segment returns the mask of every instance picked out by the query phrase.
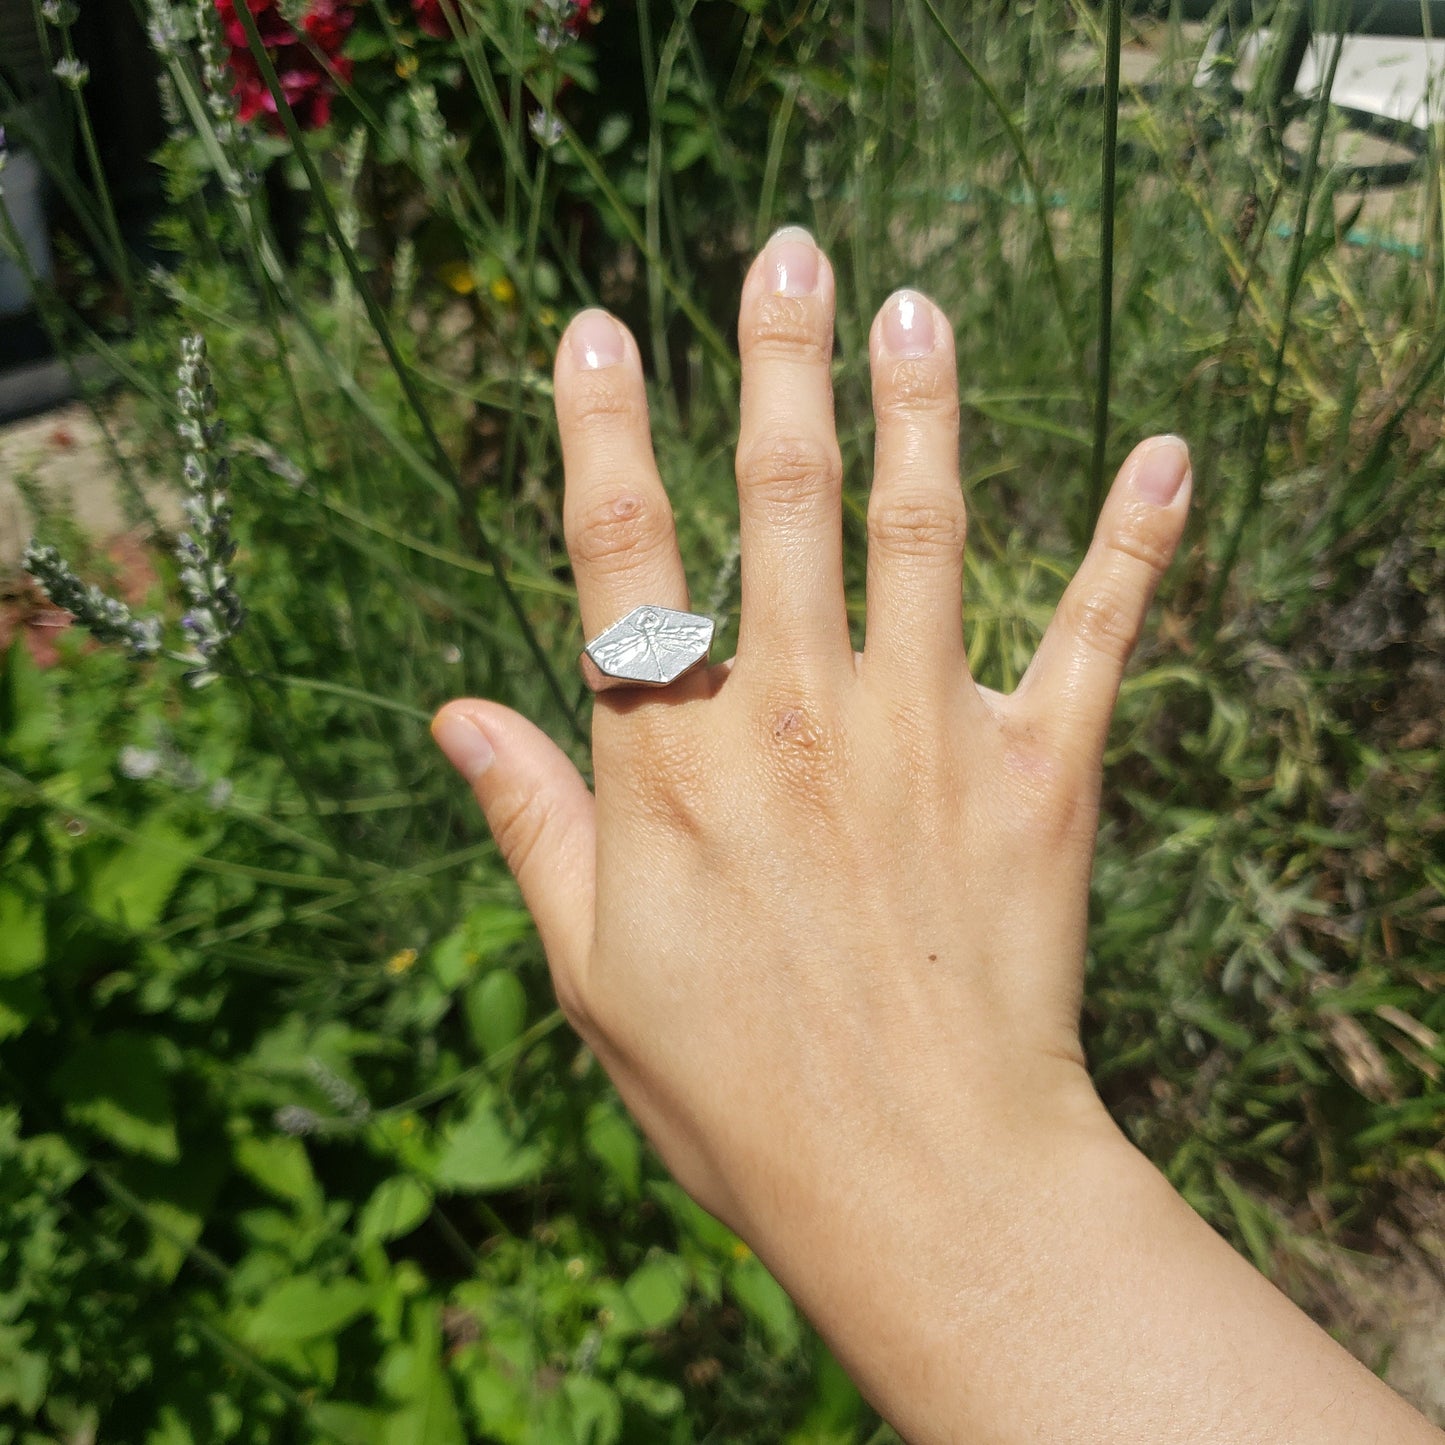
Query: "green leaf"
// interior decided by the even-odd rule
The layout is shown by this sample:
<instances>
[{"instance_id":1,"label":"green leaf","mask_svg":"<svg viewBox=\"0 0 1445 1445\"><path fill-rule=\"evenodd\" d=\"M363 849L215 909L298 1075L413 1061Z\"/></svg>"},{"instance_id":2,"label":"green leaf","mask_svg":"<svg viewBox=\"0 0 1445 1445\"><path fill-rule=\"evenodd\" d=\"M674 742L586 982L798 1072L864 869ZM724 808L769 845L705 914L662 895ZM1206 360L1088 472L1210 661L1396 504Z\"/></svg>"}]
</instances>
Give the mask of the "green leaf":
<instances>
[{"instance_id":1,"label":"green leaf","mask_svg":"<svg viewBox=\"0 0 1445 1445\"><path fill-rule=\"evenodd\" d=\"M356 1404L334 1401L316 1401L308 1406L307 1416L311 1424L329 1441L343 1442L347 1445L381 1445L386 1420L376 1411Z\"/></svg>"},{"instance_id":2,"label":"green leaf","mask_svg":"<svg viewBox=\"0 0 1445 1445\"><path fill-rule=\"evenodd\" d=\"M80 1043L56 1072L51 1083L71 1119L95 1131L123 1150L165 1163L176 1162L179 1154L169 1082L161 1063L156 1042L151 1036L121 1032Z\"/></svg>"},{"instance_id":3,"label":"green leaf","mask_svg":"<svg viewBox=\"0 0 1445 1445\"><path fill-rule=\"evenodd\" d=\"M344 53L348 59L355 61L371 61L390 57L391 50L390 43L386 34L380 30L372 31L358 26L348 36L344 46Z\"/></svg>"},{"instance_id":4,"label":"green leaf","mask_svg":"<svg viewBox=\"0 0 1445 1445\"><path fill-rule=\"evenodd\" d=\"M45 1398L49 1369L43 1356L19 1348L29 1333L24 1328L0 1325L0 1406L14 1405L27 1416L37 1410Z\"/></svg>"},{"instance_id":5,"label":"green leaf","mask_svg":"<svg viewBox=\"0 0 1445 1445\"><path fill-rule=\"evenodd\" d=\"M215 1202L229 1163L217 1142L208 1140L208 1144L186 1149L184 1159L175 1165L160 1165L144 1160L130 1161L120 1172L120 1180L145 1206L147 1220L153 1232L150 1247L138 1263L150 1276L165 1284L173 1280L202 1232L206 1218Z\"/></svg>"},{"instance_id":6,"label":"green leaf","mask_svg":"<svg viewBox=\"0 0 1445 1445\"><path fill-rule=\"evenodd\" d=\"M48 759L53 749L53 739L60 734L60 716L56 697L18 635L0 662L0 753L8 754L24 767Z\"/></svg>"},{"instance_id":7,"label":"green leaf","mask_svg":"<svg viewBox=\"0 0 1445 1445\"><path fill-rule=\"evenodd\" d=\"M532 926L530 916L525 910L489 903L476 906L455 930L431 948L429 961L434 975L446 990L458 987L482 961L493 959L530 932Z\"/></svg>"},{"instance_id":8,"label":"green leaf","mask_svg":"<svg viewBox=\"0 0 1445 1445\"><path fill-rule=\"evenodd\" d=\"M615 113L604 118L598 129L595 150L598 155L607 155L614 151L624 143L631 129L631 121L625 114Z\"/></svg>"},{"instance_id":9,"label":"green leaf","mask_svg":"<svg viewBox=\"0 0 1445 1445\"><path fill-rule=\"evenodd\" d=\"M672 147L670 157L670 167L676 174L684 171L708 153L710 146L709 137L705 131L695 130L681 134Z\"/></svg>"},{"instance_id":10,"label":"green leaf","mask_svg":"<svg viewBox=\"0 0 1445 1445\"><path fill-rule=\"evenodd\" d=\"M440 1302L434 1299L417 1300L410 1310L410 1342L390 1351L383 1363L381 1383L387 1395L407 1403L389 1418L380 1438L383 1445L464 1445L464 1433L441 1350L444 1333Z\"/></svg>"},{"instance_id":11,"label":"green leaf","mask_svg":"<svg viewBox=\"0 0 1445 1445\"><path fill-rule=\"evenodd\" d=\"M679 1387L666 1381L624 1370L617 1375L615 1383L619 1394L656 1418L665 1419L676 1415L685 1407L685 1397Z\"/></svg>"},{"instance_id":12,"label":"green leaf","mask_svg":"<svg viewBox=\"0 0 1445 1445\"><path fill-rule=\"evenodd\" d=\"M1228 1047L1240 1052L1247 1050L1254 1041L1247 1029L1224 1016L1210 1004L1197 999L1185 1000L1181 999L1174 1002L1174 1011L1179 1018L1195 1025Z\"/></svg>"},{"instance_id":13,"label":"green leaf","mask_svg":"<svg viewBox=\"0 0 1445 1445\"><path fill-rule=\"evenodd\" d=\"M247 1136L235 1141L234 1154L237 1166L255 1182L275 1197L302 1204L319 1201L320 1195L305 1146L299 1139L285 1136L263 1137Z\"/></svg>"},{"instance_id":14,"label":"green leaf","mask_svg":"<svg viewBox=\"0 0 1445 1445\"><path fill-rule=\"evenodd\" d=\"M859 1437L857 1428L866 1408L859 1391L822 1341L813 1337L812 1356L813 1403L797 1430L787 1437L787 1445L847 1445L852 1445Z\"/></svg>"},{"instance_id":15,"label":"green leaf","mask_svg":"<svg viewBox=\"0 0 1445 1445\"><path fill-rule=\"evenodd\" d=\"M1268 1215L1228 1174L1222 1166L1216 1166L1214 1176L1216 1183L1229 1206L1239 1227L1241 1236L1257 1268L1266 1275L1270 1272L1273 1260L1269 1231L1271 1222Z\"/></svg>"},{"instance_id":16,"label":"green leaf","mask_svg":"<svg viewBox=\"0 0 1445 1445\"><path fill-rule=\"evenodd\" d=\"M242 1333L248 1343L260 1346L303 1342L334 1334L360 1316L371 1304L373 1288L357 1280L345 1278L326 1282L311 1276L300 1276L280 1283L249 1316Z\"/></svg>"},{"instance_id":17,"label":"green leaf","mask_svg":"<svg viewBox=\"0 0 1445 1445\"><path fill-rule=\"evenodd\" d=\"M497 968L469 987L466 995L465 1010L471 1035L483 1059L489 1059L499 1053L519 1036L525 1024L527 1009L526 995L520 980L509 969Z\"/></svg>"},{"instance_id":18,"label":"green leaf","mask_svg":"<svg viewBox=\"0 0 1445 1445\"><path fill-rule=\"evenodd\" d=\"M589 1113L586 1128L586 1148L620 1186L628 1199L636 1199L641 1192L642 1147L640 1139L632 1124L608 1103L598 1103Z\"/></svg>"},{"instance_id":19,"label":"green leaf","mask_svg":"<svg viewBox=\"0 0 1445 1445\"><path fill-rule=\"evenodd\" d=\"M0 980L0 1041L23 1032L31 1022L45 1011L45 997L36 980L35 974L25 978L12 980Z\"/></svg>"},{"instance_id":20,"label":"green leaf","mask_svg":"<svg viewBox=\"0 0 1445 1445\"><path fill-rule=\"evenodd\" d=\"M433 1172L436 1183L447 1189L477 1192L490 1192L514 1187L540 1173L546 1159L541 1147L514 1139L502 1123L489 1092L482 1092L474 1101L467 1115L446 1130Z\"/></svg>"},{"instance_id":21,"label":"green leaf","mask_svg":"<svg viewBox=\"0 0 1445 1445\"><path fill-rule=\"evenodd\" d=\"M362 1210L356 1232L357 1244L362 1245L384 1242L402 1237L417 1227L429 1214L432 1202L430 1193L420 1182L408 1175L398 1175L381 1182Z\"/></svg>"},{"instance_id":22,"label":"green leaf","mask_svg":"<svg viewBox=\"0 0 1445 1445\"><path fill-rule=\"evenodd\" d=\"M203 841L187 835L159 819L147 822L136 841L111 852L102 863L90 865L85 889L87 905L98 917L138 933L155 925L177 884L194 859L205 850Z\"/></svg>"},{"instance_id":23,"label":"green leaf","mask_svg":"<svg viewBox=\"0 0 1445 1445\"><path fill-rule=\"evenodd\" d=\"M548 1438L566 1439L573 1445L615 1445L622 1439L623 1411L621 1400L607 1383L593 1376L568 1375L554 1400L566 1417L565 1422L558 1422L567 1433Z\"/></svg>"},{"instance_id":24,"label":"green leaf","mask_svg":"<svg viewBox=\"0 0 1445 1445\"><path fill-rule=\"evenodd\" d=\"M763 1328L774 1356L787 1356L797 1350L801 1342L802 1334L796 1310L790 1298L756 1257L749 1255L733 1265L728 1277L729 1289L747 1315Z\"/></svg>"},{"instance_id":25,"label":"green leaf","mask_svg":"<svg viewBox=\"0 0 1445 1445\"><path fill-rule=\"evenodd\" d=\"M46 955L46 938L44 908L40 900L25 895L10 888L0 887L0 978L13 978L34 970L44 963Z\"/></svg>"},{"instance_id":26,"label":"green leaf","mask_svg":"<svg viewBox=\"0 0 1445 1445\"><path fill-rule=\"evenodd\" d=\"M687 1267L676 1256L663 1256L648 1261L638 1268L624 1284L620 1292L621 1300L629 1313L628 1323L645 1333L665 1329L681 1315L687 1300Z\"/></svg>"},{"instance_id":27,"label":"green leaf","mask_svg":"<svg viewBox=\"0 0 1445 1445\"><path fill-rule=\"evenodd\" d=\"M671 1180L652 1180L647 1187L647 1193L657 1200L678 1228L712 1256L732 1256L738 1241L737 1236L713 1216L705 1211Z\"/></svg>"}]
</instances>

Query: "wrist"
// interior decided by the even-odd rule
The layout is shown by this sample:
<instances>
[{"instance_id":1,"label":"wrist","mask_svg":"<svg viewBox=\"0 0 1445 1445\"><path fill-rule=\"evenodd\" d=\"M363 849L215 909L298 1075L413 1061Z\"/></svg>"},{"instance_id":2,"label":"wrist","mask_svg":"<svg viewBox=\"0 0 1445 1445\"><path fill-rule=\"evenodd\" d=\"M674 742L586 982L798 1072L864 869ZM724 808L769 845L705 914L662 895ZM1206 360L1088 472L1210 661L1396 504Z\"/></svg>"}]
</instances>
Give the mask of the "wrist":
<instances>
[{"instance_id":1,"label":"wrist","mask_svg":"<svg viewBox=\"0 0 1445 1445\"><path fill-rule=\"evenodd\" d=\"M1002 1382L1009 1361L1000 1356L1024 1320L1035 1319L1063 1278L1086 1274L1123 1194L1153 1210L1170 1194L1164 1182L1114 1124L1082 1070L1044 1069L1036 1091L984 1109L932 1110L928 1127L900 1131L810 1192L775 1192L770 1217L754 1220L749 1241L819 1330L864 1393L913 1445L933 1440L1023 1438L990 1434L989 1421L1013 1397L1008 1387L979 1389L980 1371Z\"/></svg>"}]
</instances>

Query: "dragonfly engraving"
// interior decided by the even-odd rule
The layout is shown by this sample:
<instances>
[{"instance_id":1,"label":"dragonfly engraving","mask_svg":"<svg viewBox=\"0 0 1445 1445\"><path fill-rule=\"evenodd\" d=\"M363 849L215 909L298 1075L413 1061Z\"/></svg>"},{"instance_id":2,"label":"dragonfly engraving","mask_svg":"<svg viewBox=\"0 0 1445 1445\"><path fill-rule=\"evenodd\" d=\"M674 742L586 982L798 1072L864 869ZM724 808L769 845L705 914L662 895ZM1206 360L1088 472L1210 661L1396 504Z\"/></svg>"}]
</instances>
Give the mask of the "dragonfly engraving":
<instances>
[{"instance_id":1,"label":"dragonfly engraving","mask_svg":"<svg viewBox=\"0 0 1445 1445\"><path fill-rule=\"evenodd\" d=\"M586 647L586 654L604 677L611 680L657 685L669 684L707 656L714 630L713 620L689 613L652 606L641 606L604 632Z\"/></svg>"}]
</instances>

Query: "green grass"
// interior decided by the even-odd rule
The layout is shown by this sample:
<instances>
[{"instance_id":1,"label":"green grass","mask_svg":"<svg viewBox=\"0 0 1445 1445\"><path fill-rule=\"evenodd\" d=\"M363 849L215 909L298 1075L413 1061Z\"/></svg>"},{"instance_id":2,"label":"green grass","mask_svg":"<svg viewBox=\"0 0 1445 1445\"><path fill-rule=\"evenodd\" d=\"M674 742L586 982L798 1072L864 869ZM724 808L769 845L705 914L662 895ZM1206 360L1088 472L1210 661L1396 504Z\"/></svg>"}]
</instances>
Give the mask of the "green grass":
<instances>
[{"instance_id":1,"label":"green grass","mask_svg":"<svg viewBox=\"0 0 1445 1445\"><path fill-rule=\"evenodd\" d=\"M570 311L600 299L629 321L649 360L657 447L696 597L735 619L736 288L755 244L783 221L807 223L833 256L839 295L836 389L845 460L850 597L861 622L862 524L872 446L865 339L874 310L897 284L929 290L955 322L963 396L969 652L982 681L1007 689L1020 675L1090 531L1097 473L1149 430L1181 431L1195 448L1196 516L1119 704L1094 892L1085 1036L1103 1094L1123 1123L1197 1208L1276 1274L1307 1233L1369 1248L1396 1197L1445 1179L1440 824L1442 511L1440 156L1424 157L1419 204L1369 224L1420 252L1349 244L1336 118L1305 106L1303 156L1283 149L1279 118L1193 87L1194 40L1160 31L1170 63L1153 90L1104 105L1108 15L1047 4L980 7L877 6L703 6L612 7L580 46L544 51L522 6L485 7L455 47L422 40L380 6L352 39L358 66L336 135L299 146L214 124L191 49L164 57L182 125L166 149L168 275L123 275L102 207L89 217L97 290L145 289L124 330L72 294L47 298L46 316L73 352L102 358L135 417L120 438L138 466L178 474L171 378L180 335L202 330L235 446L239 586L251 615L215 688L191 693L164 663L141 671L77 643L43 676L15 648L0 673L0 1098L0 1390L0 1438L71 1438L89 1417L107 1437L142 1440L861 1441L889 1438L749 1255L671 1187L554 1011L538 949L494 848L425 736L428 711L463 691L500 698L542 721L583 765L578 622L560 535L560 465L550 415L550 351ZM312 197L294 264L243 170L265 165ZM532 142L527 113L555 96L565 134L550 150ZM1100 357L1103 238L1113 235L1112 319ZM124 746L162 754L155 777L125 777Z\"/></svg>"}]
</instances>

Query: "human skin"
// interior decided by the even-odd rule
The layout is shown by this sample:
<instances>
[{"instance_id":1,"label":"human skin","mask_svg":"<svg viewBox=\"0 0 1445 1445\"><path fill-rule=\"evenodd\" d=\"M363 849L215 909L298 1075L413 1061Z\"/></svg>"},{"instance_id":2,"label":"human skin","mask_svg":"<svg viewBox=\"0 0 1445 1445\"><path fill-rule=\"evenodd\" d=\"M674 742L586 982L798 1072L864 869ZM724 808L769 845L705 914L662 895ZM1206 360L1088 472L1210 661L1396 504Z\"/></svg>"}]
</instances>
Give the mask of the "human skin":
<instances>
[{"instance_id":1,"label":"human skin","mask_svg":"<svg viewBox=\"0 0 1445 1445\"><path fill-rule=\"evenodd\" d=\"M1007 697L974 684L965 658L961 598L965 511L958 479L958 394L951 332L941 310L913 291L889 298L869 336L878 442L869 506L866 641L861 655L850 644L843 589L840 460L831 405L833 271L804 231L777 234L749 271L741 301L742 394L738 462L742 600L737 655L657 692L631 688L598 696L593 719L594 794L562 751L528 720L494 702L459 699L439 712L433 732L473 789L538 925L560 1003L679 1182L751 1245L808 1314L876 1407L910 1442L1220 1442L1400 1445L1445 1439L1305 1316L1203 1223L1113 1124L1090 1083L1079 1038L1086 914L1105 738L1123 669L1184 526L1190 494L1188 449L1175 437L1143 441L1121 467L1086 555L1017 690ZM556 402L566 473L564 521L587 638L645 603L686 610L690 601L667 498L653 458L639 351L623 327L601 311L575 318L556 355Z\"/></svg>"}]
</instances>

